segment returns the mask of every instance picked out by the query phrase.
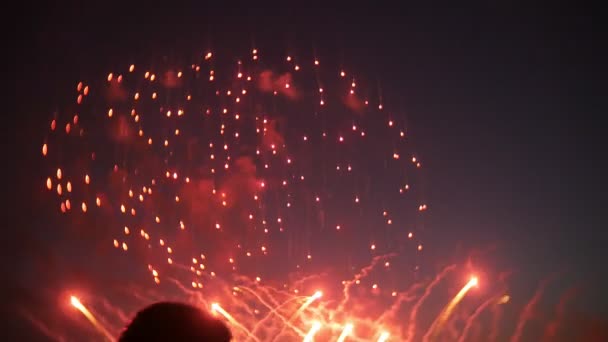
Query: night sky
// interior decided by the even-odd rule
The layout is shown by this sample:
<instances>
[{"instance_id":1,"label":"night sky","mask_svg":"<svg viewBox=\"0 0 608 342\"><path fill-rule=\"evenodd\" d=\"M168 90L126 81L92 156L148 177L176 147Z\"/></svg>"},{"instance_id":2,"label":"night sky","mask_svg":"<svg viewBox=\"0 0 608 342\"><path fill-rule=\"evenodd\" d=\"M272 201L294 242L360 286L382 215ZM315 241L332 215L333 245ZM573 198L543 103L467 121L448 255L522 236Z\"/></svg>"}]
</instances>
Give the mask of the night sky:
<instances>
[{"instance_id":1,"label":"night sky","mask_svg":"<svg viewBox=\"0 0 608 342\"><path fill-rule=\"evenodd\" d=\"M417 152L424 157L426 198L431 205L427 222L433 246L426 257L435 261L461 259L474 252L491 249L493 258L486 267L505 267L514 272L513 287L522 286L522 303L530 297L539 282L555 274L556 298L566 289L575 288L581 292L571 309L574 315L600 321L608 318L608 299L603 290L608 284L605 268L607 236L604 203L606 165L603 138L605 49L601 47L599 20L592 9L546 7L532 10L508 3L493 2L451 9L362 7L326 10L297 8L222 8L218 6L145 6L94 4L73 6L69 9L49 6L23 10L25 17L14 32L16 50L5 50L17 60L6 68L16 71L17 79L8 83L16 89L17 113L5 113L4 122L10 138L5 160L14 174L4 180L9 183L9 223L3 232L5 256L2 273L10 310L33 304L34 296L22 284L34 280L32 261L51 251L41 232L47 228L35 214L42 205L30 195L38 191L39 146L50 115L67 89L72 89L77 80L105 74L114 64L187 51L195 53L211 48L221 51L248 50L252 44L281 55L287 49L316 52L346 61L357 71L376 78L389 99L405 114ZM24 337L27 324L19 317L13 332ZM557 298L541 310L553 311Z\"/></svg>"}]
</instances>

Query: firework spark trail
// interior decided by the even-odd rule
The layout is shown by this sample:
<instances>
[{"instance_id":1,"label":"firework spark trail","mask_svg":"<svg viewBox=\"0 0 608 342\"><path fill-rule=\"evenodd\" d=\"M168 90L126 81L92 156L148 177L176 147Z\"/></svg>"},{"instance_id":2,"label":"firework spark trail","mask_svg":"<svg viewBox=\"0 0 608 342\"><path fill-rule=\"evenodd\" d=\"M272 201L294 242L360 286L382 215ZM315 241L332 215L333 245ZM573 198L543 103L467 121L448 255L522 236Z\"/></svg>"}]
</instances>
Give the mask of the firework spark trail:
<instances>
[{"instance_id":1,"label":"firework spark trail","mask_svg":"<svg viewBox=\"0 0 608 342\"><path fill-rule=\"evenodd\" d=\"M417 298L416 291L423 286L421 283L415 283L406 291L398 294L396 301L392 304L390 308L382 313L375 321L376 324L379 324L387 319L393 318L401 307L403 303L411 302Z\"/></svg>"},{"instance_id":2,"label":"firework spark trail","mask_svg":"<svg viewBox=\"0 0 608 342\"><path fill-rule=\"evenodd\" d=\"M243 275L237 274L233 276L234 281L241 284L246 284L250 289L255 288L262 291L266 295L270 301L273 301L273 305L278 305L278 302L275 301L275 295L289 296L292 294L279 288L268 286L260 286L263 284L258 281ZM271 290L276 295L270 293ZM244 285L239 285L240 288Z\"/></svg>"},{"instance_id":3,"label":"firework spark trail","mask_svg":"<svg viewBox=\"0 0 608 342\"><path fill-rule=\"evenodd\" d=\"M556 315L555 319L548 323L543 336L543 341L554 341L561 322L564 318L566 311L566 306L570 300L572 300L578 293L578 288L569 288L561 297L556 309Z\"/></svg>"},{"instance_id":4,"label":"firework spark trail","mask_svg":"<svg viewBox=\"0 0 608 342\"><path fill-rule=\"evenodd\" d=\"M278 310L282 308L284 306L294 301L306 298L309 298L305 296L298 296L296 297L290 298L271 310L271 311L267 313L267 315L257 322L255 326L252 329L252 334L255 335L258 329L271 318L272 318L272 316L276 314L276 316L280 318L283 322L283 323L287 325L289 323L286 318L282 315L278 313ZM296 328L294 327L290 327L295 330Z\"/></svg>"},{"instance_id":5,"label":"firework spark trail","mask_svg":"<svg viewBox=\"0 0 608 342\"><path fill-rule=\"evenodd\" d=\"M502 305L496 305L491 308L491 320L489 332L487 339L489 342L493 342L497 339L500 332L499 329L503 326L501 325L502 317ZM497 281L502 284L505 284L508 278L512 276L514 272L511 270L500 272L497 277ZM510 301L510 296L506 295L499 300L499 304L504 304Z\"/></svg>"},{"instance_id":6,"label":"firework spark trail","mask_svg":"<svg viewBox=\"0 0 608 342\"><path fill-rule=\"evenodd\" d=\"M348 332L349 330L348 340L361 341L369 341L371 338L359 338L354 333L355 326L363 329L361 330L376 331L383 325L378 325L371 319L359 317L350 317L353 318L346 321L349 323L340 323L329 320L322 321L322 324L333 331L339 331L343 334L345 327ZM314 321L322 318L326 319L333 314L331 309L310 309L309 311L314 313L304 321ZM352 330L346 327L352 324ZM379 333L383 331L382 329Z\"/></svg>"},{"instance_id":7,"label":"firework spark trail","mask_svg":"<svg viewBox=\"0 0 608 342\"><path fill-rule=\"evenodd\" d=\"M134 287L133 287L129 289L129 291L130 295L139 302L142 303L149 303L154 302L159 300L160 299L156 296L152 296L148 294L142 294L140 290Z\"/></svg>"},{"instance_id":8,"label":"firework spark trail","mask_svg":"<svg viewBox=\"0 0 608 342\"><path fill-rule=\"evenodd\" d=\"M474 276L454 297L448 304L441 312L436 319L431 325L427 332L423 337L423 341L427 341L433 336L438 336L443 326L448 319L452 313L455 307L461 302L464 297L472 287L477 286L479 280Z\"/></svg>"},{"instance_id":9,"label":"firework spark trail","mask_svg":"<svg viewBox=\"0 0 608 342\"><path fill-rule=\"evenodd\" d=\"M291 322L296 319L299 315L307 309L313 302L322 297L322 292L318 291L317 291L304 302L294 314L290 317L289 322Z\"/></svg>"},{"instance_id":10,"label":"firework spark trail","mask_svg":"<svg viewBox=\"0 0 608 342\"><path fill-rule=\"evenodd\" d=\"M103 307L106 311L110 311L112 316L116 317L122 322L126 322L129 320L129 316L120 308L111 304L106 298L101 298L100 301Z\"/></svg>"},{"instance_id":11,"label":"firework spark trail","mask_svg":"<svg viewBox=\"0 0 608 342\"><path fill-rule=\"evenodd\" d=\"M118 319L118 323L117 320L118 317L115 314L116 308L110 307L110 310L104 310L101 312L92 308L90 310L91 314L96 318L100 326L104 328L111 336L115 335L111 332L119 332L123 327L125 321Z\"/></svg>"},{"instance_id":12,"label":"firework spark trail","mask_svg":"<svg viewBox=\"0 0 608 342\"><path fill-rule=\"evenodd\" d=\"M68 341L68 339L62 335L56 332L51 330L47 325L38 319L36 319L33 315L26 311L22 309L18 309L17 312L34 326L39 331L47 337L52 340L61 342Z\"/></svg>"},{"instance_id":13,"label":"firework spark trail","mask_svg":"<svg viewBox=\"0 0 608 342\"><path fill-rule=\"evenodd\" d=\"M312 280L321 278L325 276L327 274L323 273L319 273L321 274L312 274L301 278L293 282L293 287L296 288L297 288L308 282Z\"/></svg>"},{"instance_id":14,"label":"firework spark trail","mask_svg":"<svg viewBox=\"0 0 608 342\"><path fill-rule=\"evenodd\" d=\"M244 286L240 285L242 286L238 286L234 287L234 290L238 292L241 290L244 290L251 294L255 298L264 306L269 310L272 311L274 307L278 306L275 303L271 304L267 303L257 292L252 289L248 287ZM269 296L270 299L273 296ZM274 303L274 299L272 299L273 301Z\"/></svg>"},{"instance_id":15,"label":"firework spark trail","mask_svg":"<svg viewBox=\"0 0 608 342\"><path fill-rule=\"evenodd\" d=\"M346 339L352 332L354 326L351 324L349 323L345 325L342 331L337 340L337 342L344 342Z\"/></svg>"},{"instance_id":16,"label":"firework spark trail","mask_svg":"<svg viewBox=\"0 0 608 342\"><path fill-rule=\"evenodd\" d=\"M220 313L223 316L234 326L244 332L247 336L255 341L260 341L254 336L253 336L249 330L239 322L231 315L226 311L217 303L213 303L211 307L212 311Z\"/></svg>"},{"instance_id":17,"label":"firework spark trail","mask_svg":"<svg viewBox=\"0 0 608 342\"><path fill-rule=\"evenodd\" d=\"M458 341L459 342L464 342L470 329L477 318L486 308L492 304L498 304L498 300L503 296L494 296L483 303L479 305L472 315L467 318L465 325Z\"/></svg>"},{"instance_id":18,"label":"firework spark trail","mask_svg":"<svg viewBox=\"0 0 608 342\"><path fill-rule=\"evenodd\" d=\"M491 312L492 312L492 316L490 332L488 337L488 341L492 342L496 340L497 339L499 334L499 330L501 327L502 317L503 315L502 306L498 305L499 306L493 306Z\"/></svg>"},{"instance_id":19,"label":"firework spark trail","mask_svg":"<svg viewBox=\"0 0 608 342\"><path fill-rule=\"evenodd\" d=\"M445 328L442 331L443 335L444 333L446 337L449 341L456 341L460 335L460 328L458 325L459 318L456 317L456 315L452 315L450 318L444 325Z\"/></svg>"},{"instance_id":20,"label":"firework spark trail","mask_svg":"<svg viewBox=\"0 0 608 342\"><path fill-rule=\"evenodd\" d=\"M99 332L109 341L113 341L114 337L96 318L80 301L77 297L71 296L71 304L82 313Z\"/></svg>"},{"instance_id":21,"label":"firework spark trail","mask_svg":"<svg viewBox=\"0 0 608 342\"><path fill-rule=\"evenodd\" d=\"M289 323L285 317L276 311L282 306L298 299L307 298L311 298L308 296L292 296L288 293L277 289L264 287L260 286L256 283L250 282L247 277L239 276L238 277L239 282L246 282L251 284L271 298L274 298L266 291L272 290L278 294L292 297L276 307L271 307L260 295L257 291L249 287L241 285L235 287L233 290L238 291L244 290L249 293L258 301L271 311L266 316L258 321L252 329L250 334L254 336L261 325L274 314L281 319L284 328L286 326L291 328L302 337L305 334L301 330ZM190 298L196 298L195 302L199 305L208 306L207 302L203 297L201 292L186 288L178 279L168 278L173 283ZM254 317L254 310L247 305L245 301L237 301L232 301L232 305L236 305L248 312L249 317ZM227 298L233 298L233 296L224 296Z\"/></svg>"},{"instance_id":22,"label":"firework spark trail","mask_svg":"<svg viewBox=\"0 0 608 342\"><path fill-rule=\"evenodd\" d=\"M287 326L300 334L300 330L292 324L294 320L300 316L314 301L318 299L322 296L321 292L317 291L314 295L309 297L298 309L294 314L292 314L285 324L283 326L277 335L275 339L279 337L282 333Z\"/></svg>"},{"instance_id":23,"label":"firework spark trail","mask_svg":"<svg viewBox=\"0 0 608 342\"><path fill-rule=\"evenodd\" d=\"M254 335L263 322L267 320L273 314L280 318L284 325L282 326L291 328L299 334L303 334L304 333L292 324L291 320L287 320L284 316L277 312L278 308L279 308L283 305L301 297L296 297L286 301L282 304L275 305L274 307L269 304L256 292L252 289L248 287L243 286L239 286L234 290L241 289L245 290L250 293L263 305L270 311L265 317L258 321L251 331L251 334ZM307 303L311 300L308 299L306 303ZM304 304L302 307L305 309ZM298 311L298 313L302 311ZM308 298L310 297L303 297ZM269 297L272 298L272 296Z\"/></svg>"},{"instance_id":24,"label":"firework spark trail","mask_svg":"<svg viewBox=\"0 0 608 342\"><path fill-rule=\"evenodd\" d=\"M551 278L547 278L540 283L532 298L528 302L524 307L520 315L515 329L513 334L510 339L510 342L518 342L522 336L524 328L527 322L532 316L536 305L542 296L546 287L550 283Z\"/></svg>"},{"instance_id":25,"label":"firework spark trail","mask_svg":"<svg viewBox=\"0 0 608 342\"><path fill-rule=\"evenodd\" d=\"M350 290L353 285L358 281L364 278L376 267L379 262L397 255L394 253L388 253L390 254L381 255L374 257L369 265L361 269L351 280L345 281L343 288L343 297L336 310L336 312L342 312L345 306L350 299Z\"/></svg>"},{"instance_id":26,"label":"firework spark trail","mask_svg":"<svg viewBox=\"0 0 608 342\"><path fill-rule=\"evenodd\" d=\"M218 296L226 301L226 306L229 307L232 312L239 312L239 318L244 320L244 324L250 323L247 318L255 317L259 311L252 305L250 301L237 299L236 296L225 293L224 296Z\"/></svg>"},{"instance_id":27,"label":"firework spark trail","mask_svg":"<svg viewBox=\"0 0 608 342\"><path fill-rule=\"evenodd\" d=\"M174 284L175 284L178 289L182 291L182 293L186 294L187 296L190 300L194 299L194 303L195 302L200 306L209 307L209 305L208 301L204 299L203 295L200 291L196 291L188 288L183 285L182 282L177 279L171 277L167 279Z\"/></svg>"},{"instance_id":28,"label":"firework spark trail","mask_svg":"<svg viewBox=\"0 0 608 342\"><path fill-rule=\"evenodd\" d=\"M320 322L315 321L309 331L304 338L303 342L313 342L315 334L321 329L322 325Z\"/></svg>"},{"instance_id":29,"label":"firework spark trail","mask_svg":"<svg viewBox=\"0 0 608 342\"><path fill-rule=\"evenodd\" d=\"M430 295L434 287L438 285L443 278L450 272L458 266L455 263L443 269L426 288L424 294L420 298L414 305L411 310L408 323L406 336L405 341L410 341L415 335L416 325L417 313L419 309L425 301Z\"/></svg>"},{"instance_id":30,"label":"firework spark trail","mask_svg":"<svg viewBox=\"0 0 608 342\"><path fill-rule=\"evenodd\" d=\"M90 300L91 308L86 308L95 319L99 322L101 326L106 328L106 330L114 332L120 331L130 320L131 316L124 311L121 307L112 303L105 297L95 296L91 296ZM78 307L78 298L74 296L75 300L71 299L69 303L80 311L82 309ZM132 289L128 292L129 296L133 296L135 298L141 298L137 294L138 291ZM147 301L142 301L142 303L156 302L158 299ZM95 304L100 304L99 307ZM79 304L83 306L85 306L81 303Z\"/></svg>"}]
</instances>

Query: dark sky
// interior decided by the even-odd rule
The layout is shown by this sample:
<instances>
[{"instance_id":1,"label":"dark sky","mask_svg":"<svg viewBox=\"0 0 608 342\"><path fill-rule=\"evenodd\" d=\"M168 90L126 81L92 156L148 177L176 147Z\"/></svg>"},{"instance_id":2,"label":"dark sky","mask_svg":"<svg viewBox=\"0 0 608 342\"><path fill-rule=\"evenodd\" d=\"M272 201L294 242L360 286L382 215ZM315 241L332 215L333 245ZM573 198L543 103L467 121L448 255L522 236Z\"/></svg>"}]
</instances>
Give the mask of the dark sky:
<instances>
[{"instance_id":1,"label":"dark sky","mask_svg":"<svg viewBox=\"0 0 608 342\"><path fill-rule=\"evenodd\" d=\"M554 272L565 272L557 282L585 286L586 294L582 310L606 315L607 296L599 291L607 285L604 260L608 260L604 193L607 189L603 177L606 172L603 139L605 104L604 65L605 55L599 28L600 20L592 9L544 7L532 10L508 3L494 1L456 9L386 8L379 6L333 10L289 8L220 8L216 6L141 6L85 4L67 8L49 6L23 10L25 16L15 32L17 52L4 51L16 57L16 63L7 67L17 71L16 88L17 114L4 117L15 124L7 128L19 143L9 147L19 167L14 169L20 182L11 182L18 194L12 210L14 227L3 232L3 240L15 257L6 267L9 274L25 274L29 252L23 249L35 226L27 191L34 191L31 179L36 168L41 134L49 112L57 105L58 94L84 76L102 72L115 63L176 50L204 51L207 47L248 50L250 44L280 51L295 47L303 51L313 49L345 59L363 73L377 77L383 89L404 108L417 149L426 161L427 195L432 206L428 226L437 234L435 256L452 257L462 251L498 246L498 254L520 273L520 281L536 282Z\"/></svg>"}]
</instances>

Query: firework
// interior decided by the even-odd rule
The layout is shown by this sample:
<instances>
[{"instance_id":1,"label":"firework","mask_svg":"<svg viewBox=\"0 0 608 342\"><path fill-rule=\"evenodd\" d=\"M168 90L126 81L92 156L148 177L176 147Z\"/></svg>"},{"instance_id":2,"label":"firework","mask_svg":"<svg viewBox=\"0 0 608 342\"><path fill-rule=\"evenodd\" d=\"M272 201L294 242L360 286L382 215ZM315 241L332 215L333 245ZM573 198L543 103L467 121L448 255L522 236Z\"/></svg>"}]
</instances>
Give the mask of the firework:
<instances>
[{"instance_id":1,"label":"firework","mask_svg":"<svg viewBox=\"0 0 608 342\"><path fill-rule=\"evenodd\" d=\"M403 120L382 102L382 94L363 77L317 57L309 59L288 55L281 61L265 63L260 50L254 48L247 58L233 60L208 52L189 65L172 64L145 66L126 64L99 80L76 82L73 104L55 114L49 123L49 132L40 150L49 170L42 186L57 197L48 203L64 216L60 222L77 230L95 230L95 242L114 247L129 268L137 259L153 284L160 285L164 279L175 279L200 291L213 293L214 279L225 286L229 279L247 275L258 288L263 281L293 293L312 290L298 280L310 275L333 274L322 281L328 286L367 287L363 292L389 298L406 284L392 270L414 274L421 249L421 216L427 208L417 184L420 161L411 148ZM355 271L380 255L390 255L381 267L374 267L353 278ZM312 296L287 321L297 320L317 297ZM354 311L350 298L343 299L339 312Z\"/></svg>"},{"instance_id":2,"label":"firework","mask_svg":"<svg viewBox=\"0 0 608 342\"><path fill-rule=\"evenodd\" d=\"M472 277L469 281L454 297L442 311L435 321L431 325L429 329L423 339L423 341L428 341L432 337L437 335L440 331L453 312L456 306L459 304L470 289L478 285L478 277Z\"/></svg>"},{"instance_id":3,"label":"firework","mask_svg":"<svg viewBox=\"0 0 608 342\"><path fill-rule=\"evenodd\" d=\"M187 64L168 61L146 65L125 63L96 80L83 80L75 84L72 103L53 115L40 151L46 167L40 186L46 194L55 229L68 233L63 245L75 264L84 264L90 275L111 274L120 285L120 296L106 288L88 299L89 307L76 306L105 337L119 331L130 313L154 301L170 299L192 302L224 318L239 341L347 340L408 341L449 333L449 325L461 318L452 314L477 279L473 278L430 322L420 322L419 310L459 265L445 266L431 282L416 278L423 253L424 217L428 209L419 175L422 168L420 157L413 151L403 116L385 103L378 85L344 66L315 56L301 58L291 53L278 59L253 48L243 59L206 52ZM452 333L453 339L469 337L473 322L487 306L508 302L503 288L468 317L464 333Z\"/></svg>"},{"instance_id":4,"label":"firework","mask_svg":"<svg viewBox=\"0 0 608 342\"><path fill-rule=\"evenodd\" d=\"M71 295L70 299L71 305L83 314L90 322L103 336L107 338L108 342L113 340L112 334L108 332L106 328L101 325L96 318L81 302L77 297Z\"/></svg>"}]
</instances>

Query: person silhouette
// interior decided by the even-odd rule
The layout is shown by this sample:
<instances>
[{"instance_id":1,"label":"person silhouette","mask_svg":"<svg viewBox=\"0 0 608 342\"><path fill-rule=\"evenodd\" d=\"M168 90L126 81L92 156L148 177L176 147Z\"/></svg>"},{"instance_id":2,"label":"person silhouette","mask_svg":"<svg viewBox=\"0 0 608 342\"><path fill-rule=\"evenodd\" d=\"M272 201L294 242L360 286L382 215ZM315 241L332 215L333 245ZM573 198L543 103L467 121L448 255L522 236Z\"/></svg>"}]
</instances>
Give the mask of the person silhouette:
<instances>
[{"instance_id":1,"label":"person silhouette","mask_svg":"<svg viewBox=\"0 0 608 342\"><path fill-rule=\"evenodd\" d=\"M118 342L178 341L207 342L228 342L232 340L232 335L228 327L221 321L200 309L193 306L181 303L167 302L159 302L146 307L137 313L132 320L125 328L119 337Z\"/></svg>"}]
</instances>

